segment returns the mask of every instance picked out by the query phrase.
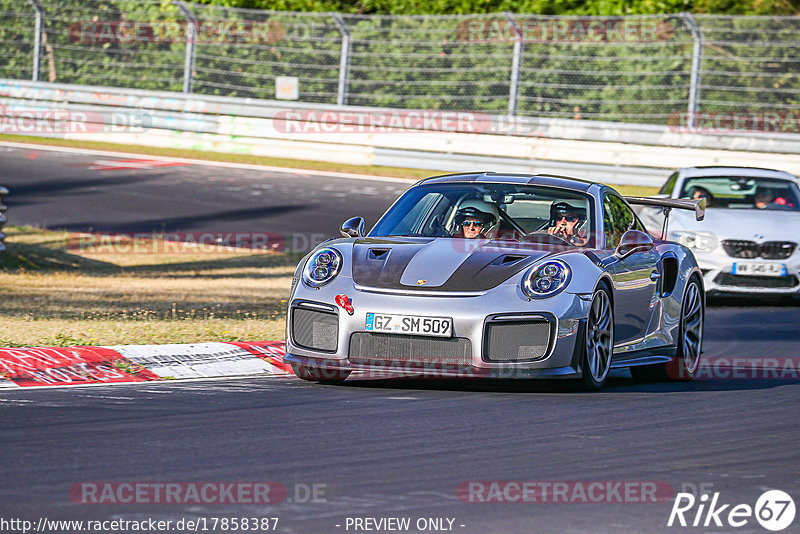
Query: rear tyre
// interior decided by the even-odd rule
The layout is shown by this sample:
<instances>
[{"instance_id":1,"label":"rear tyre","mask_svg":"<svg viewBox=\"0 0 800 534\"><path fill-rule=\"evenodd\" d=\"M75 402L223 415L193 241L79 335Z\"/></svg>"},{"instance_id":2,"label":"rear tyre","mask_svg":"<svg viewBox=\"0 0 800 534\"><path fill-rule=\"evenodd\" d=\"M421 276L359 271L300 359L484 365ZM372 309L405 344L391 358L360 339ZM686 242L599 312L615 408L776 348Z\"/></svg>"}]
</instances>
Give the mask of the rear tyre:
<instances>
[{"instance_id":1,"label":"rear tyre","mask_svg":"<svg viewBox=\"0 0 800 534\"><path fill-rule=\"evenodd\" d=\"M350 371L344 371L327 369L296 363L292 363L292 368L294 373L297 377L307 381L335 384L344 382L350 374Z\"/></svg>"},{"instance_id":2,"label":"rear tyre","mask_svg":"<svg viewBox=\"0 0 800 534\"><path fill-rule=\"evenodd\" d=\"M682 303L676 356L669 363L643 366L637 366L629 368L634 379L644 382L665 381L689 381L695 378L699 367L702 350L705 310L703 294L699 281L694 277L689 280Z\"/></svg>"},{"instance_id":3,"label":"rear tyre","mask_svg":"<svg viewBox=\"0 0 800 534\"><path fill-rule=\"evenodd\" d=\"M614 315L609 290L604 286L600 286L593 295L589 310L586 326L585 348L581 364L582 372L581 380L584 387L589 390L599 390L604 386L607 379L613 352L614 340Z\"/></svg>"}]
</instances>

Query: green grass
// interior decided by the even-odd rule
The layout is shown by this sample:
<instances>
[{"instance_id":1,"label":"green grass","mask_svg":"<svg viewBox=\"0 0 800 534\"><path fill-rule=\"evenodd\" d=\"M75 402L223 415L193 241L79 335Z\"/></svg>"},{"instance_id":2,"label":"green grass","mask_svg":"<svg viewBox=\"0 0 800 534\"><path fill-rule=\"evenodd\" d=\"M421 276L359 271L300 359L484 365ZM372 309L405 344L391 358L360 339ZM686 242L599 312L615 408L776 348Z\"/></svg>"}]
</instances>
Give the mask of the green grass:
<instances>
[{"instance_id":1,"label":"green grass","mask_svg":"<svg viewBox=\"0 0 800 534\"><path fill-rule=\"evenodd\" d=\"M68 239L75 234L25 227L6 227L8 249L0 258L0 292L3 296L3 305L0 309L0 346L49 346L170 343L186 343L208 341L252 341L284 338L285 310L292 274L301 255L206 248L197 252L129 254L102 247L79 250L68 247Z\"/></svg>"}]
</instances>

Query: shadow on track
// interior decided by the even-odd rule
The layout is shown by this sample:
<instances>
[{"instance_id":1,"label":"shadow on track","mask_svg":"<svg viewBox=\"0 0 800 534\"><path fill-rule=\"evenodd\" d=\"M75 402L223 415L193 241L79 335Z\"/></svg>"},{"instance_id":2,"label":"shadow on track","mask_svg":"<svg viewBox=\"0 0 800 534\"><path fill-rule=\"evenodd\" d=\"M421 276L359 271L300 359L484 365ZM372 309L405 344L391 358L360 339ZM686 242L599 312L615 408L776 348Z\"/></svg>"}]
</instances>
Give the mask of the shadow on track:
<instances>
[{"instance_id":1,"label":"shadow on track","mask_svg":"<svg viewBox=\"0 0 800 534\"><path fill-rule=\"evenodd\" d=\"M733 307L750 308L779 307L783 308L790 307L800 307L800 295L761 295L757 294L749 295L727 294L711 294L707 296L707 306L710 308L729 308Z\"/></svg>"},{"instance_id":2,"label":"shadow on track","mask_svg":"<svg viewBox=\"0 0 800 534\"><path fill-rule=\"evenodd\" d=\"M689 382L667 382L643 383L633 380L626 372L610 378L604 389L599 392L590 392L583 389L577 381L567 380L513 380L491 379L404 379L397 378L383 379L350 379L342 385L313 385L324 387L395 390L408 391L413 390L428 391L432 390L460 392L525 393L558 394L597 396L632 393L659 393L761 390L799 383L796 379L735 379L697 380Z\"/></svg>"}]
</instances>

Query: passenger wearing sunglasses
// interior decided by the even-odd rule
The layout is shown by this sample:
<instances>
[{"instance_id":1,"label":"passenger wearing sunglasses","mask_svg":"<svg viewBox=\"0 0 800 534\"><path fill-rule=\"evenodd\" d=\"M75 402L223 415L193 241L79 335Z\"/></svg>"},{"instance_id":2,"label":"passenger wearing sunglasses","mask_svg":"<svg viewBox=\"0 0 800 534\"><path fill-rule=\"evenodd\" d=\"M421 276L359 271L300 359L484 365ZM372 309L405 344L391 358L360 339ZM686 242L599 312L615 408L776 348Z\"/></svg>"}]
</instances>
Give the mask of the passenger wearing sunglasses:
<instances>
[{"instance_id":1,"label":"passenger wearing sunglasses","mask_svg":"<svg viewBox=\"0 0 800 534\"><path fill-rule=\"evenodd\" d=\"M486 223L482 220L478 220L473 218L469 218L463 221L461 226L464 237L470 239L477 238L482 233Z\"/></svg>"},{"instance_id":2,"label":"passenger wearing sunglasses","mask_svg":"<svg viewBox=\"0 0 800 534\"><path fill-rule=\"evenodd\" d=\"M562 239L571 244L582 246L589 240L582 229L583 224L586 220L586 212L585 208L573 206L565 202L557 202L552 205L550 211L550 225L546 232L550 235L553 235Z\"/></svg>"}]
</instances>

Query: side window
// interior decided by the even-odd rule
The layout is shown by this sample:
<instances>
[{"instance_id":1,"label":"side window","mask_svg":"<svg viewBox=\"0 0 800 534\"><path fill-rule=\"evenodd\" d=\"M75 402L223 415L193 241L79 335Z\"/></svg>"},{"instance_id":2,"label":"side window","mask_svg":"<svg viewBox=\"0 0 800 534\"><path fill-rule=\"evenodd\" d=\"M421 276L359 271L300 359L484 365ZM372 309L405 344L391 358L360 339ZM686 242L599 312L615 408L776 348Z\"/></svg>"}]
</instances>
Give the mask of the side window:
<instances>
[{"instance_id":1,"label":"side window","mask_svg":"<svg viewBox=\"0 0 800 534\"><path fill-rule=\"evenodd\" d=\"M676 171L670 176L660 190L659 194L671 195L678 177L678 172Z\"/></svg>"},{"instance_id":2,"label":"side window","mask_svg":"<svg viewBox=\"0 0 800 534\"><path fill-rule=\"evenodd\" d=\"M644 228L627 205L619 198L613 195L606 195L603 205L604 211L604 231L606 248L616 248L623 234L630 229L635 229L644 231Z\"/></svg>"},{"instance_id":3,"label":"side window","mask_svg":"<svg viewBox=\"0 0 800 534\"><path fill-rule=\"evenodd\" d=\"M634 214L634 220L632 228L633 229L640 231L644 233L648 233L647 229L646 228L639 218L639 217Z\"/></svg>"},{"instance_id":4,"label":"side window","mask_svg":"<svg viewBox=\"0 0 800 534\"><path fill-rule=\"evenodd\" d=\"M605 248L610 249L615 249L617 244L614 240L614 227L615 223L613 217L613 211L610 206L610 197L606 196L603 203L604 221L604 226Z\"/></svg>"}]
</instances>

